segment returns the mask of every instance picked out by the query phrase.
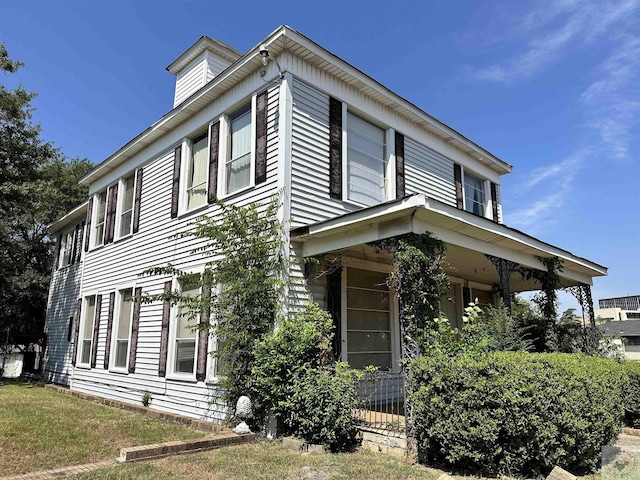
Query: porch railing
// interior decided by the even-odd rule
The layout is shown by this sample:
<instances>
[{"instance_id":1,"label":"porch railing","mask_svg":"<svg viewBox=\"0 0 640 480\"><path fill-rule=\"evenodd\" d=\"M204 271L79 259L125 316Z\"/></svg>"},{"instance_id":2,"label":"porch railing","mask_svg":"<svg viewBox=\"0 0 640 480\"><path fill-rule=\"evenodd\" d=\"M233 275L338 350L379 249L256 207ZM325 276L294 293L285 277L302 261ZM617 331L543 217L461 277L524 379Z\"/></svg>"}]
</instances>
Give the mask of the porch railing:
<instances>
[{"instance_id":1,"label":"porch railing","mask_svg":"<svg viewBox=\"0 0 640 480\"><path fill-rule=\"evenodd\" d=\"M404 433L405 427L404 405L405 401L405 389L403 376L399 373L379 372L368 372L358 385L358 396L360 400L359 408L354 413L357 420L363 427L397 433Z\"/></svg>"}]
</instances>

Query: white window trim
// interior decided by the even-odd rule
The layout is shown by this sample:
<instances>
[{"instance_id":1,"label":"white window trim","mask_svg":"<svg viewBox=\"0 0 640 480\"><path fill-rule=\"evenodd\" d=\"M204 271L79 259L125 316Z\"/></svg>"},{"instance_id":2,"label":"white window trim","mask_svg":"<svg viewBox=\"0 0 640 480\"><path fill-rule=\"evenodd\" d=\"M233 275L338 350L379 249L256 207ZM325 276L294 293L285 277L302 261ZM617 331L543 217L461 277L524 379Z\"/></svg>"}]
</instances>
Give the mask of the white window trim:
<instances>
[{"instance_id":1,"label":"white window trim","mask_svg":"<svg viewBox=\"0 0 640 480\"><path fill-rule=\"evenodd\" d=\"M135 296L135 291L136 283L132 284L127 284L116 287L115 292L114 318L111 331L112 335L110 349L109 371L120 373L128 373L129 361L129 354L127 354L125 367L117 367L115 364L116 360L117 338L117 332L120 322L120 304L122 300L122 290L132 289L132 297ZM131 343L134 307L132 304L128 338L128 353L131 348Z\"/></svg>"},{"instance_id":2,"label":"white window trim","mask_svg":"<svg viewBox=\"0 0 640 480\"><path fill-rule=\"evenodd\" d=\"M95 249L104 246L105 242L107 222L107 217L108 193L109 189L112 184L110 184L104 189L98 192L93 195L93 202L91 218L90 247L90 249ZM102 193L104 193L105 213L103 224L102 242L97 244L96 231L99 207L99 198Z\"/></svg>"},{"instance_id":3,"label":"white window trim","mask_svg":"<svg viewBox=\"0 0 640 480\"><path fill-rule=\"evenodd\" d=\"M474 177L482 182L484 195L485 199L485 210L482 216L484 218L492 218L492 202L490 190L490 182L487 178L482 175L476 173L472 170L467 170L467 168L462 165L462 174L463 196L463 210L473 214L473 213L467 210L466 178L467 174Z\"/></svg>"},{"instance_id":4,"label":"white window trim","mask_svg":"<svg viewBox=\"0 0 640 480\"><path fill-rule=\"evenodd\" d=\"M368 115L362 113L354 109L349 109L346 103L342 101L342 201L348 204L360 207L369 207L374 205L368 205L349 198L348 171L348 114L349 112L367 122L383 130L385 135L385 157L386 162L384 184L384 199L381 204L395 198L396 190L395 140L395 130L389 127L382 126L378 123L370 120Z\"/></svg>"},{"instance_id":5,"label":"white window trim","mask_svg":"<svg viewBox=\"0 0 640 480\"><path fill-rule=\"evenodd\" d=\"M476 298L474 294L474 290L478 290L487 291L492 293L492 306L497 307L497 295L493 293L493 286L488 284L480 283L481 282L468 281L467 284L470 291L470 301L475 303Z\"/></svg>"},{"instance_id":6,"label":"white window trim","mask_svg":"<svg viewBox=\"0 0 640 480\"><path fill-rule=\"evenodd\" d=\"M180 180L179 193L179 209L178 207L179 216L190 214L207 207L208 203L206 198L204 204L188 209L187 183L188 179L190 164L192 160L192 147L195 139L200 139L204 134L201 129L195 131L201 133L195 133L187 137L183 138L181 150ZM206 172L206 197L208 197L209 191L209 187L208 183L210 166L208 160L210 157L210 147L211 125L215 122L210 122L206 128L206 132L207 144L206 149L207 153Z\"/></svg>"},{"instance_id":7,"label":"white window trim","mask_svg":"<svg viewBox=\"0 0 640 480\"><path fill-rule=\"evenodd\" d=\"M219 147L218 164L217 193L217 198L221 200L232 197L255 187L256 149L255 150L257 132L256 127L256 118L257 94L263 92L262 91L252 94L250 104L251 114L251 132L250 173L249 184L232 192L227 193L226 176L226 164L230 153L229 148L231 141L231 119L233 114L225 114L220 117ZM230 110L233 112L241 109L246 102L239 104L238 108Z\"/></svg>"},{"instance_id":8,"label":"white window trim","mask_svg":"<svg viewBox=\"0 0 640 480\"><path fill-rule=\"evenodd\" d=\"M76 362L76 367L85 368L90 368L91 362L91 352L93 348L93 331L95 328L95 316L98 306L97 302L98 298L98 290L85 293L82 298L82 308L79 328L78 343ZM87 306L89 297L95 297L94 312L91 320L92 324L92 333L90 338L89 353L89 360L86 364L82 362L82 357L84 346L84 330L86 326L87 318Z\"/></svg>"},{"instance_id":9,"label":"white window trim","mask_svg":"<svg viewBox=\"0 0 640 480\"><path fill-rule=\"evenodd\" d=\"M341 276L341 317L341 361L347 362L348 349L347 330L347 271L348 267L385 273L392 272L392 265L365 260L348 257L342 257L343 274ZM398 302L394 290L389 287L390 303L390 310L391 350L392 363L391 364L391 372L396 373L400 371L400 361L401 353L399 323L399 309Z\"/></svg>"},{"instance_id":10,"label":"white window trim","mask_svg":"<svg viewBox=\"0 0 640 480\"><path fill-rule=\"evenodd\" d=\"M194 355L194 366L192 374L177 372L175 370L175 360L176 350L175 346L176 336L176 327L177 317L179 309L179 305L175 305L171 309L169 325L168 348L167 360L166 379L185 381L196 383L197 365L199 346L199 332L196 328L195 348ZM182 293L182 285L177 277L173 277L172 284L177 285ZM204 272L204 266L202 268L188 272L190 274L197 274L202 275ZM206 374L204 378L208 378Z\"/></svg>"},{"instance_id":11,"label":"white window trim","mask_svg":"<svg viewBox=\"0 0 640 480\"><path fill-rule=\"evenodd\" d=\"M137 185L138 169L129 174L122 176L118 181L118 187L116 205L116 215L114 229L114 241L127 238L133 235L133 217L135 210L136 188ZM124 199L125 183L126 178L130 177L133 176L133 196L132 207L131 224L130 233L120 236L122 219Z\"/></svg>"}]
</instances>

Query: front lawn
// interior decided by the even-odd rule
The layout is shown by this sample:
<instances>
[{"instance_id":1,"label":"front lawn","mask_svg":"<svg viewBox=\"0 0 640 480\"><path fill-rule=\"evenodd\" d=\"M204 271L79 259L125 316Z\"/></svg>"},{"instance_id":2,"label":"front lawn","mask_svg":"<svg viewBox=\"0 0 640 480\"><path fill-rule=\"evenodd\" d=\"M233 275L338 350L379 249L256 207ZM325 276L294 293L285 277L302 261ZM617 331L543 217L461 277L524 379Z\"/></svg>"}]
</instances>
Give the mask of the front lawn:
<instances>
[{"instance_id":1,"label":"front lawn","mask_svg":"<svg viewBox=\"0 0 640 480\"><path fill-rule=\"evenodd\" d=\"M120 448L167 441L203 437L203 432L149 418L130 412L93 403L51 390L22 383L8 383L0 387L0 475L5 476L69 465L88 463L119 457Z\"/></svg>"}]
</instances>

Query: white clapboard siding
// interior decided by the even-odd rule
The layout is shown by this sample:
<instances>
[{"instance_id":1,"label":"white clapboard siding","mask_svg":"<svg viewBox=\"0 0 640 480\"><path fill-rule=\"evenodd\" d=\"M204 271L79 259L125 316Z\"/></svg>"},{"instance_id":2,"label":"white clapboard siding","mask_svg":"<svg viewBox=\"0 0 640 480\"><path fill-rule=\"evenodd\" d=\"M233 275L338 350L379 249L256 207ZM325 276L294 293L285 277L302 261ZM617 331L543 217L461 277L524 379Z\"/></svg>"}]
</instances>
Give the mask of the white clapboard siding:
<instances>
[{"instance_id":1,"label":"white clapboard siding","mask_svg":"<svg viewBox=\"0 0 640 480\"><path fill-rule=\"evenodd\" d=\"M177 75L175 92L174 105L175 107L204 85L207 74L208 67L204 53L188 65Z\"/></svg>"},{"instance_id":2,"label":"white clapboard siding","mask_svg":"<svg viewBox=\"0 0 640 480\"><path fill-rule=\"evenodd\" d=\"M47 345L45 353L43 372L47 381L59 384L68 385L72 367L71 362L73 347L73 328L70 342L68 337L70 318L76 316L77 300L80 295L80 279L82 263L77 263L58 269L53 272L51 281L45 320L45 332L47 336Z\"/></svg>"},{"instance_id":3,"label":"white clapboard siding","mask_svg":"<svg viewBox=\"0 0 640 480\"><path fill-rule=\"evenodd\" d=\"M405 171L406 193L423 193L430 197L452 206L456 205L454 174L454 162L422 144L410 138L405 137Z\"/></svg>"},{"instance_id":4,"label":"white clapboard siding","mask_svg":"<svg viewBox=\"0 0 640 480\"><path fill-rule=\"evenodd\" d=\"M101 293L103 302L99 329L96 367L92 369L77 367L74 371L72 389L131 403L139 403L146 390L152 395L152 407L198 418L222 420L227 410L218 399L219 392L215 386L204 382L191 382L158 377L162 308L162 302L145 303L141 304L135 374L125 374L104 370L104 362L109 294L121 288L142 287L144 294L160 293L167 278L158 276L140 276L145 269L170 263L178 268L190 271L200 271L210 258L191 252L204 241L169 238L173 234L186 230L197 217L204 214L215 217L219 212L218 206L209 206L171 220L170 213L174 153L172 149L145 164L140 213L140 229L136 234L116 241L112 244L90 250L86 255L83 279L83 295ZM277 129L278 87L274 86L269 92L267 131L267 181L230 197L226 201L240 206L255 202L266 204L277 191L278 133ZM115 354L111 348L111 359Z\"/></svg>"}]
</instances>

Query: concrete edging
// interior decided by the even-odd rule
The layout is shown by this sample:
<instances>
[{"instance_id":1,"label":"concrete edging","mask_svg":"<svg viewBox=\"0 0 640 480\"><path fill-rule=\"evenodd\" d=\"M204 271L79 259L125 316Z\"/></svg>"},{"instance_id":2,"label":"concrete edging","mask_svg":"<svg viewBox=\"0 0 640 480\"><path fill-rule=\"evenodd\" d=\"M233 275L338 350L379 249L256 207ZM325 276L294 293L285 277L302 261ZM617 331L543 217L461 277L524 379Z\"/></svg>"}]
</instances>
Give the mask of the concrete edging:
<instances>
[{"instance_id":1,"label":"concrete edging","mask_svg":"<svg viewBox=\"0 0 640 480\"><path fill-rule=\"evenodd\" d=\"M194 452L214 449L228 446L237 445L253 442L255 439L255 434L240 435L233 433L225 433L198 439L176 441L125 448L122 449L118 461L122 463L155 458L189 452Z\"/></svg>"},{"instance_id":2,"label":"concrete edging","mask_svg":"<svg viewBox=\"0 0 640 480\"><path fill-rule=\"evenodd\" d=\"M621 431L622 434L630 435L635 436L640 436L640 429L638 429L627 427L623 427Z\"/></svg>"}]
</instances>

